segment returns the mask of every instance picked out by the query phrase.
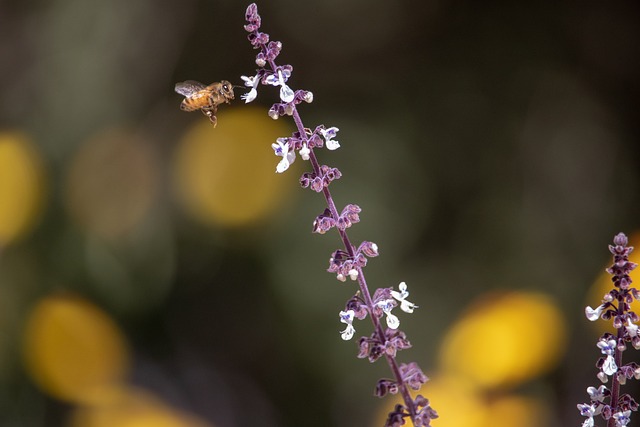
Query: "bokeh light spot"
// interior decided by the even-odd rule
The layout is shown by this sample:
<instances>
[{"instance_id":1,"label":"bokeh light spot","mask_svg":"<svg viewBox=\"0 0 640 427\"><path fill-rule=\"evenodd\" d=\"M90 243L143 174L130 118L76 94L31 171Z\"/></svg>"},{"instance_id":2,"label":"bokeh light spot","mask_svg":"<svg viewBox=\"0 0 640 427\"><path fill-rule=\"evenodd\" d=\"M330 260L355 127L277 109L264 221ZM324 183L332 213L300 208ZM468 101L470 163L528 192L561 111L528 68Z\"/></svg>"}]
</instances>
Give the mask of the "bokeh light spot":
<instances>
[{"instance_id":1,"label":"bokeh light spot","mask_svg":"<svg viewBox=\"0 0 640 427\"><path fill-rule=\"evenodd\" d=\"M2 132L0 136L0 247L4 246L22 236L33 226L41 208L44 190L43 168L41 158L28 138L23 134L15 132Z\"/></svg>"},{"instance_id":2,"label":"bokeh light spot","mask_svg":"<svg viewBox=\"0 0 640 427\"><path fill-rule=\"evenodd\" d=\"M548 426L550 417L549 411L545 405L540 401L532 398L512 395L505 395L489 401L487 406L488 418L490 421L485 424L486 427L533 427Z\"/></svg>"},{"instance_id":3,"label":"bokeh light spot","mask_svg":"<svg viewBox=\"0 0 640 427\"><path fill-rule=\"evenodd\" d=\"M159 175L157 161L151 144L133 133L122 129L111 129L102 132L87 141L79 150L72 162L67 179L66 201L68 209L75 220L87 230L108 238L117 238L132 229L148 211L157 193Z\"/></svg>"},{"instance_id":4,"label":"bokeh light spot","mask_svg":"<svg viewBox=\"0 0 640 427\"><path fill-rule=\"evenodd\" d=\"M49 296L37 303L29 315L24 337L24 355L27 369L35 383L50 395L63 400L81 403L91 403L103 399L113 387L124 379L129 365L127 348L124 339L113 320L99 308L86 300L70 295Z\"/></svg>"},{"instance_id":5,"label":"bokeh light spot","mask_svg":"<svg viewBox=\"0 0 640 427\"><path fill-rule=\"evenodd\" d=\"M274 155L271 145L279 137L287 136L291 131L281 120L275 121L268 117L264 109L250 108L239 108L222 110L218 117L218 124L215 129L206 119L200 117L182 138L175 154L175 177L177 190L188 211L205 224L232 227L244 226L264 218L276 209L290 185L284 185L284 178L274 172L280 158ZM295 168L290 168L285 174L296 174ZM303 161L299 159L294 166Z\"/></svg>"},{"instance_id":6,"label":"bokeh light spot","mask_svg":"<svg viewBox=\"0 0 640 427\"><path fill-rule=\"evenodd\" d=\"M494 294L486 296L455 324L447 334L440 352L441 365L445 371L457 372L475 382L481 387L489 389L514 385L533 378L553 367L564 351L565 327L560 311L549 297L541 294L520 292L512 292L501 295Z\"/></svg>"},{"instance_id":7,"label":"bokeh light spot","mask_svg":"<svg viewBox=\"0 0 640 427\"><path fill-rule=\"evenodd\" d=\"M68 423L68 427L201 427L212 426L193 416L181 412L170 407L159 399L147 392L130 387L121 387L118 393L114 393L109 401L98 405L79 407L73 413Z\"/></svg>"}]
</instances>

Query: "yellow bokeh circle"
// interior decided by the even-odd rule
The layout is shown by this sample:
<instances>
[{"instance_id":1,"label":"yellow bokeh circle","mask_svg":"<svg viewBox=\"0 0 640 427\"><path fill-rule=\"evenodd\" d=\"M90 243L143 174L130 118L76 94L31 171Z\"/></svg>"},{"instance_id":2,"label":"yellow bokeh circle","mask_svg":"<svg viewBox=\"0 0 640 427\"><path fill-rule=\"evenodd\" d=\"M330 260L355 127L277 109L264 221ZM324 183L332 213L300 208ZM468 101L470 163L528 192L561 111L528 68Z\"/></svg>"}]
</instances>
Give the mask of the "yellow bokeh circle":
<instances>
[{"instance_id":1,"label":"yellow bokeh circle","mask_svg":"<svg viewBox=\"0 0 640 427\"><path fill-rule=\"evenodd\" d=\"M27 370L34 381L44 391L56 398L77 403L94 403L103 399L125 378L129 364L127 347L125 341L115 323L105 312L91 303L79 297L68 295L59 295L45 298L36 304L29 315L24 335L24 354Z\"/></svg>"},{"instance_id":2,"label":"yellow bokeh circle","mask_svg":"<svg viewBox=\"0 0 640 427\"><path fill-rule=\"evenodd\" d=\"M108 400L98 405L84 406L79 407L73 412L68 424L69 427L205 427L212 427L211 425L192 415L184 413L171 407L148 392L127 386L123 386Z\"/></svg>"},{"instance_id":3,"label":"yellow bokeh circle","mask_svg":"<svg viewBox=\"0 0 640 427\"><path fill-rule=\"evenodd\" d=\"M1 132L0 137L0 248L10 243L26 233L34 224L39 215L42 205L44 189L43 169L41 157L25 134L14 132Z\"/></svg>"},{"instance_id":4,"label":"yellow bokeh circle","mask_svg":"<svg viewBox=\"0 0 640 427\"><path fill-rule=\"evenodd\" d=\"M200 116L186 132L179 143L174 158L175 185L178 193L188 211L205 224L230 227L244 226L265 218L279 207L284 194L298 181L298 174L293 167L281 175L274 173L280 158L275 156L271 145L279 137L285 137L291 134L291 128L281 120L271 120L264 109L252 108L239 108L222 110L218 117L218 125L214 128L209 121Z\"/></svg>"},{"instance_id":5,"label":"yellow bokeh circle","mask_svg":"<svg viewBox=\"0 0 640 427\"><path fill-rule=\"evenodd\" d=\"M537 399L528 397L513 395L505 395L489 400L486 406L489 421L485 425L485 427L538 427L550 425L550 412L546 405L541 401Z\"/></svg>"},{"instance_id":6,"label":"yellow bokeh circle","mask_svg":"<svg viewBox=\"0 0 640 427\"><path fill-rule=\"evenodd\" d=\"M565 328L561 313L549 296L535 293L511 292L510 293L487 295L453 326L446 336L439 355L441 365L444 371L461 375L476 383L480 388L489 389L515 385L540 375L553 367L564 352Z\"/></svg>"}]
</instances>

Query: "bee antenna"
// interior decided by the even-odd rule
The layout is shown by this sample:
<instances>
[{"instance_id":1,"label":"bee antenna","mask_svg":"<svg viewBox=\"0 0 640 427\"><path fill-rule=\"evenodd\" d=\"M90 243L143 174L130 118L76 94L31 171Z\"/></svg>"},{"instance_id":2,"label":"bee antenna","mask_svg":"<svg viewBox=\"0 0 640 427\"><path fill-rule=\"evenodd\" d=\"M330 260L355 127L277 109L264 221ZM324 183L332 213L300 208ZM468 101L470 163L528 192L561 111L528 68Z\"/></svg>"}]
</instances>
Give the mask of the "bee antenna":
<instances>
[{"instance_id":1,"label":"bee antenna","mask_svg":"<svg viewBox=\"0 0 640 427\"><path fill-rule=\"evenodd\" d=\"M245 86L243 85L234 85L236 84L232 85L234 89L239 88L245 88Z\"/></svg>"}]
</instances>

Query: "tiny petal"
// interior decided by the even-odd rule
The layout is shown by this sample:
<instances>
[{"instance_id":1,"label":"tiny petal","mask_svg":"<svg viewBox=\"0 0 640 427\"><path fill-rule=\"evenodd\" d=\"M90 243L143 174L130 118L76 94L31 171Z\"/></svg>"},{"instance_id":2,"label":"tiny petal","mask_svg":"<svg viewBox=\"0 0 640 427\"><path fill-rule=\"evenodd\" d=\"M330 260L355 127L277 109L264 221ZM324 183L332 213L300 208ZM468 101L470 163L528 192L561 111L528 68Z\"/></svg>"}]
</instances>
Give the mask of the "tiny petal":
<instances>
[{"instance_id":1,"label":"tiny petal","mask_svg":"<svg viewBox=\"0 0 640 427\"><path fill-rule=\"evenodd\" d=\"M341 336L343 340L350 340L353 336L355 332L355 329L352 324L355 314L354 310L350 310L342 311L341 310L339 314L341 322L347 324L346 330L341 331Z\"/></svg>"},{"instance_id":2,"label":"tiny petal","mask_svg":"<svg viewBox=\"0 0 640 427\"><path fill-rule=\"evenodd\" d=\"M400 292L395 291L391 290L391 294L394 298L400 302L400 306L401 310L407 313L413 313L413 309L418 308L418 306L411 302L405 299L409 296L409 292L407 290L407 286L405 282L401 282L399 285Z\"/></svg>"},{"instance_id":3,"label":"tiny petal","mask_svg":"<svg viewBox=\"0 0 640 427\"><path fill-rule=\"evenodd\" d=\"M355 331L355 328L352 326L354 325L348 324L345 330L341 331L341 338L346 341L351 339L354 335Z\"/></svg>"},{"instance_id":4,"label":"tiny petal","mask_svg":"<svg viewBox=\"0 0 640 427\"><path fill-rule=\"evenodd\" d=\"M622 427L627 425L630 421L631 410L627 410L623 412L621 411L613 415L613 417L616 421L616 426Z\"/></svg>"},{"instance_id":5,"label":"tiny petal","mask_svg":"<svg viewBox=\"0 0 640 427\"><path fill-rule=\"evenodd\" d=\"M594 321L598 319L604 309L604 304L603 304L594 309L588 305L585 309L585 314L588 320L590 321Z\"/></svg>"},{"instance_id":6,"label":"tiny petal","mask_svg":"<svg viewBox=\"0 0 640 427\"><path fill-rule=\"evenodd\" d=\"M310 156L310 150L307 145L308 144L304 143L302 148L299 151L299 153L302 159L306 161L309 160Z\"/></svg>"},{"instance_id":7,"label":"tiny petal","mask_svg":"<svg viewBox=\"0 0 640 427\"><path fill-rule=\"evenodd\" d=\"M597 347L601 349L601 353L607 355L612 356L614 353L615 349L617 345L617 341L612 339L607 339L603 338L597 343Z\"/></svg>"},{"instance_id":8,"label":"tiny petal","mask_svg":"<svg viewBox=\"0 0 640 427\"><path fill-rule=\"evenodd\" d=\"M592 402L601 402L604 400L605 396L606 387L604 385L600 385L596 390L596 388L591 386L587 388L587 392L589 395Z\"/></svg>"},{"instance_id":9,"label":"tiny petal","mask_svg":"<svg viewBox=\"0 0 640 427\"><path fill-rule=\"evenodd\" d=\"M341 146L340 145L337 140L329 140L327 141L326 142L326 148L332 151L337 149Z\"/></svg>"},{"instance_id":10,"label":"tiny petal","mask_svg":"<svg viewBox=\"0 0 640 427\"><path fill-rule=\"evenodd\" d=\"M628 320L628 325L626 326L625 327L630 337L637 337L638 335L638 325L634 324L629 318Z\"/></svg>"},{"instance_id":11,"label":"tiny petal","mask_svg":"<svg viewBox=\"0 0 640 427\"><path fill-rule=\"evenodd\" d=\"M357 279L359 275L358 271L355 269L351 269L348 274L352 281L358 280Z\"/></svg>"},{"instance_id":12,"label":"tiny petal","mask_svg":"<svg viewBox=\"0 0 640 427\"><path fill-rule=\"evenodd\" d=\"M616 364L613 356L609 355L606 358L604 363L602 367L602 372L603 372L608 376L610 376L617 372L618 368Z\"/></svg>"},{"instance_id":13,"label":"tiny petal","mask_svg":"<svg viewBox=\"0 0 640 427\"><path fill-rule=\"evenodd\" d=\"M400 324L398 317L389 312L390 313L386 313L386 321L389 328L394 329L394 330L398 328Z\"/></svg>"},{"instance_id":14,"label":"tiny petal","mask_svg":"<svg viewBox=\"0 0 640 427\"><path fill-rule=\"evenodd\" d=\"M589 417L591 418L588 418L583 422L582 427L594 427L595 423L593 417Z\"/></svg>"},{"instance_id":15,"label":"tiny petal","mask_svg":"<svg viewBox=\"0 0 640 427\"><path fill-rule=\"evenodd\" d=\"M242 99L247 103L251 102L256 99L257 95L257 90L254 88L252 88L248 93L241 95L241 99Z\"/></svg>"},{"instance_id":16,"label":"tiny petal","mask_svg":"<svg viewBox=\"0 0 640 427\"><path fill-rule=\"evenodd\" d=\"M285 84L282 84L280 91L280 97L282 101L286 103L290 103L294 99L295 95L294 91Z\"/></svg>"}]
</instances>

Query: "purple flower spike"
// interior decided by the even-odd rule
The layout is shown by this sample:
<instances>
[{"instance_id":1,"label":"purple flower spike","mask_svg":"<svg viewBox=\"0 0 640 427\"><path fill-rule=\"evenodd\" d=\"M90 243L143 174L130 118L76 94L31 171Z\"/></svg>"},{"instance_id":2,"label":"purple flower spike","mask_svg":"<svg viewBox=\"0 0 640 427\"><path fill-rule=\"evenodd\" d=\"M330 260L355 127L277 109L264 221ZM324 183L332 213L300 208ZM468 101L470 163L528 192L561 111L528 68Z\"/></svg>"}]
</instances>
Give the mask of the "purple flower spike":
<instances>
[{"instance_id":1,"label":"purple flower spike","mask_svg":"<svg viewBox=\"0 0 640 427\"><path fill-rule=\"evenodd\" d=\"M397 352L412 347L405 334L399 329L401 319L393 312L397 307L405 313L412 313L417 306L408 300L409 293L405 283L401 281L397 291L389 287L379 288L371 295L364 272L368 259L379 255L379 248L374 242L364 241L356 248L346 232L360 221L361 208L355 204L348 204L339 213L329 188L331 183L343 176L339 169L318 163L316 151L325 148L332 152L341 146L337 139L338 127L319 125L314 128L304 126L298 110L299 104L312 102L314 98L313 92L289 87L294 68L290 64L278 65L276 60L282 52L283 44L270 38L267 33L260 31L261 21L256 4L251 4L247 9L245 30L249 31L248 40L257 51L255 62L259 68L255 74L241 77L249 91L241 97L248 103L256 99L259 84L278 88L278 99L267 112L272 119L291 116L297 129L290 137L279 138L272 145L275 155L279 158L276 173L284 173L295 160L297 151L303 161L308 161L312 170L302 174L299 179L300 185L324 196L327 208L313 221L312 233L325 234L333 228L337 229L344 248L334 251L330 258L328 270L341 282L357 282L357 291L338 314L343 327L339 332L342 340L351 340L355 334L355 321L370 318L373 328L373 333L358 340L359 351L357 357L374 362L382 358L387 362L394 378L378 380L375 395L381 397L387 394L400 394L404 403L396 406L387 419L386 426L400 426L412 421L415 426L429 426L430 420L437 418L437 413L431 408L427 399L419 395L413 400L409 390L418 390L428 379L415 363L400 363L396 361Z\"/></svg>"},{"instance_id":2,"label":"purple flower spike","mask_svg":"<svg viewBox=\"0 0 640 427\"><path fill-rule=\"evenodd\" d=\"M631 379L640 379L639 365L635 362L623 364L623 354L627 349L626 343L631 343L635 349L640 349L640 339L638 335L638 315L631 310L631 303L640 296L638 291L631 287L632 281L629 273L638 266L627 258L634 248L629 246L626 234L620 233L613 238L613 245L608 245L613 258L613 264L605 270L611 275L614 288L605 295L600 305L594 309L589 306L584 310L589 321L602 320L612 320L613 326L617 331L616 335L606 332L601 336L596 344L603 356L599 358L596 364L598 371L596 377L602 382L607 384L611 378L611 386L608 388L601 384L598 388L591 386L587 389L591 402L577 405L580 414L586 418L582 425L592 427L596 425L594 418L600 415L606 421L608 427L622 427L630 424L631 412L637 411L638 405L631 396L620 392L621 386Z\"/></svg>"}]
</instances>

